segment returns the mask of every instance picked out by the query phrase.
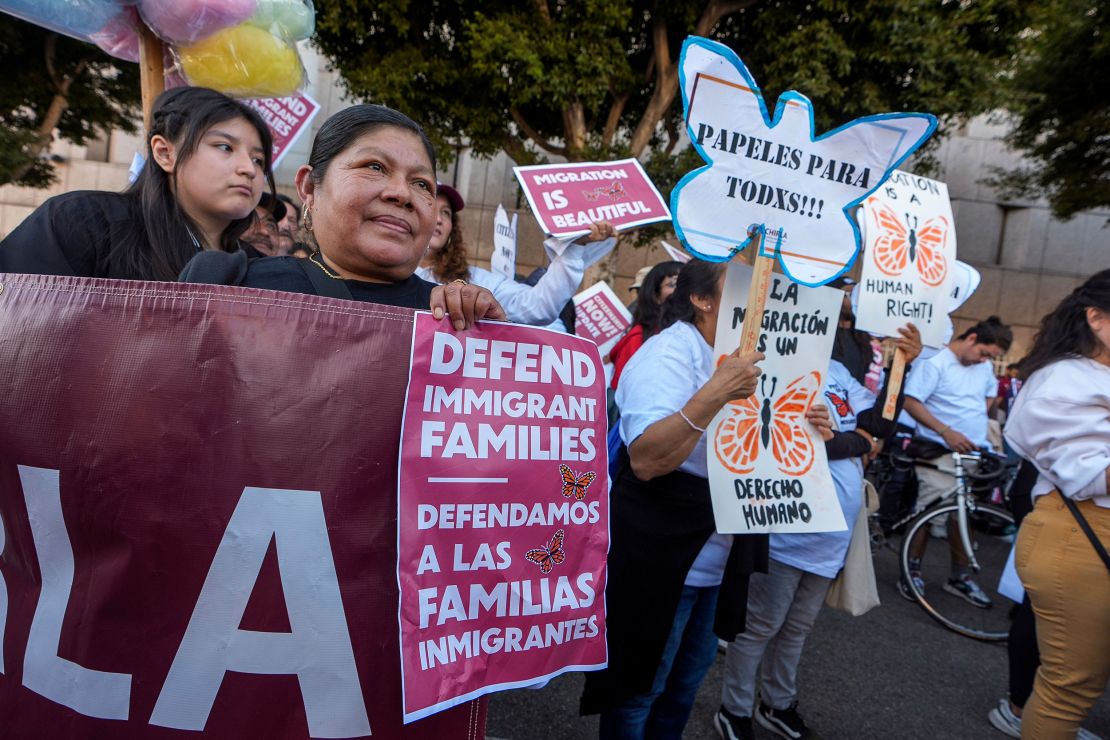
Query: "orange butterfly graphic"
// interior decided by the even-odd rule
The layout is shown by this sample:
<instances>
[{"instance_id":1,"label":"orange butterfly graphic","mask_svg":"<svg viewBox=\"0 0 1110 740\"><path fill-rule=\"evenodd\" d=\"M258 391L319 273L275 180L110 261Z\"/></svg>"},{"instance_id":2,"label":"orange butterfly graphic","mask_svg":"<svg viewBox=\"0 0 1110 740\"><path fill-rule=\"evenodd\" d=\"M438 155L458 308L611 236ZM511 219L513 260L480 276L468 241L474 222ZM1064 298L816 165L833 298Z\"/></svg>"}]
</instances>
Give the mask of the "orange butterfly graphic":
<instances>
[{"instance_id":1,"label":"orange butterfly graphic","mask_svg":"<svg viewBox=\"0 0 1110 740\"><path fill-rule=\"evenodd\" d=\"M562 491L562 495L567 498L574 497L577 501L581 501L585 497L586 491L589 486L596 478L596 473L592 471L580 475L576 475L566 464L560 464L560 470L563 482Z\"/></svg>"},{"instance_id":2,"label":"orange butterfly graphic","mask_svg":"<svg viewBox=\"0 0 1110 740\"><path fill-rule=\"evenodd\" d=\"M824 393L834 407L838 415L842 418L848 416L852 410L847 400L836 394L830 391Z\"/></svg>"},{"instance_id":3,"label":"orange butterfly graphic","mask_svg":"<svg viewBox=\"0 0 1110 740\"><path fill-rule=\"evenodd\" d=\"M930 286L939 286L944 280L948 271L948 260L944 253L950 226L948 220L942 215L928 220L922 228L918 229L918 219L907 214L905 223L884 203L876 203L875 216L881 232L874 246L873 257L875 264L882 273L893 276L901 275L911 262L915 265L924 283Z\"/></svg>"},{"instance_id":4,"label":"orange butterfly graphic","mask_svg":"<svg viewBox=\"0 0 1110 740\"><path fill-rule=\"evenodd\" d=\"M792 381L778 397L774 398L778 378L772 378L770 394L766 389L767 376L762 376L761 401L757 394L728 404L730 415L719 425L715 439L715 449L718 459L725 468L736 474L749 474L755 469L761 449L770 449L780 472L790 476L803 476L811 467L815 458L815 449L811 438L805 428L805 413L822 386L821 374L813 371Z\"/></svg>"},{"instance_id":5,"label":"orange butterfly graphic","mask_svg":"<svg viewBox=\"0 0 1110 740\"><path fill-rule=\"evenodd\" d=\"M541 573L546 575L551 572L553 565L563 564L565 557L565 553L562 546L564 539L564 530L560 528L554 534L547 545L540 548L528 550L525 555L527 560L540 566Z\"/></svg>"}]
</instances>

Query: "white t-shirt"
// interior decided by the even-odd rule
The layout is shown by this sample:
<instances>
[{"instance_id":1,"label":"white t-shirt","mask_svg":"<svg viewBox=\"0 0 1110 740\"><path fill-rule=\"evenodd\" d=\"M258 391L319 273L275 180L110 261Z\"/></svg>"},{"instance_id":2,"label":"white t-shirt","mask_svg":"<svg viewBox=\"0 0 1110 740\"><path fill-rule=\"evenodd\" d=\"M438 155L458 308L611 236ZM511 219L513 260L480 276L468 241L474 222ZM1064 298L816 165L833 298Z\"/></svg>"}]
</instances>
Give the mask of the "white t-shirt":
<instances>
[{"instance_id":1,"label":"white t-shirt","mask_svg":"<svg viewBox=\"0 0 1110 740\"><path fill-rule=\"evenodd\" d=\"M848 526L846 530L835 532L776 534L770 535L770 556L778 561L827 578L835 577L844 564L854 525L862 504L863 469L861 458L829 460L829 467L839 503ZM833 359L830 363L824 398L835 426L840 432L849 432L857 428L857 414L875 406L876 396L856 380L842 363Z\"/></svg>"},{"instance_id":2,"label":"white t-shirt","mask_svg":"<svg viewBox=\"0 0 1110 740\"><path fill-rule=\"evenodd\" d=\"M1086 358L1072 358L1055 362L1035 372L1022 387L1009 414L1005 431L1006 439L1022 456L1033 463L1040 474L1033 491L1035 497L1057 489L1071 498L1079 500L1092 499L1100 506L1110 509L1110 498L1107 494L1105 470L1110 466L1110 367Z\"/></svg>"},{"instance_id":3,"label":"white t-shirt","mask_svg":"<svg viewBox=\"0 0 1110 740\"><path fill-rule=\"evenodd\" d=\"M951 350L947 347L928 359L916 361L905 383L905 395L917 399L942 423L963 434L978 447L988 447L986 399L997 396L997 382L990 363L986 361L969 366L962 364ZM920 423L916 432L924 438L945 446L943 439L931 429Z\"/></svg>"},{"instance_id":4,"label":"white t-shirt","mask_svg":"<svg viewBox=\"0 0 1110 740\"><path fill-rule=\"evenodd\" d=\"M473 265L469 269L468 281L491 291L503 307L510 321L524 324L544 326L556 321L565 304L570 301L581 284L586 269L606 255L616 244L615 237L587 244L572 243L568 244L549 239L562 249L557 252L545 241L549 255L554 255L545 273L533 287ZM438 282L430 268L418 267L415 275L429 282Z\"/></svg>"},{"instance_id":5,"label":"white t-shirt","mask_svg":"<svg viewBox=\"0 0 1110 740\"><path fill-rule=\"evenodd\" d=\"M713 373L713 350L693 325L680 321L648 339L626 364L614 398L621 412L620 433L625 445L630 445L651 425L677 412L705 383ZM714 533L699 553L686 578L686 585L702 587L720 585L732 540L732 536ZM703 478L708 478L706 440L703 433L692 452L677 469Z\"/></svg>"}]
</instances>

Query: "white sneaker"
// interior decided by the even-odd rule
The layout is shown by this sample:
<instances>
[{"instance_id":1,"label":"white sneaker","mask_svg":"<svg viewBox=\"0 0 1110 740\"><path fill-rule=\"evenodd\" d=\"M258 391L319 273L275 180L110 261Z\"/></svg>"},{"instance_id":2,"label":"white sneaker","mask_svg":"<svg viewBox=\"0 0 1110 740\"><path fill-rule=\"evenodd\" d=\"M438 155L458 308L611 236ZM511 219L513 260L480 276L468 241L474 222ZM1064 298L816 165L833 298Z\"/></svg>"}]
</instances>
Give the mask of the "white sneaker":
<instances>
[{"instance_id":1,"label":"white sneaker","mask_svg":"<svg viewBox=\"0 0 1110 740\"><path fill-rule=\"evenodd\" d=\"M1010 703L1007 697L999 700L999 704L988 713L988 719L991 725L996 729L1010 737L1017 738L1021 738L1021 718L1015 715L1010 708Z\"/></svg>"},{"instance_id":2,"label":"white sneaker","mask_svg":"<svg viewBox=\"0 0 1110 740\"><path fill-rule=\"evenodd\" d=\"M1014 738L1020 738L1022 720L1011 711L1009 699L1003 698L999 702L998 706L992 709L988 714L988 720L994 728L1007 735ZM1084 728L1079 728L1075 740L1102 740L1101 737Z\"/></svg>"}]
</instances>

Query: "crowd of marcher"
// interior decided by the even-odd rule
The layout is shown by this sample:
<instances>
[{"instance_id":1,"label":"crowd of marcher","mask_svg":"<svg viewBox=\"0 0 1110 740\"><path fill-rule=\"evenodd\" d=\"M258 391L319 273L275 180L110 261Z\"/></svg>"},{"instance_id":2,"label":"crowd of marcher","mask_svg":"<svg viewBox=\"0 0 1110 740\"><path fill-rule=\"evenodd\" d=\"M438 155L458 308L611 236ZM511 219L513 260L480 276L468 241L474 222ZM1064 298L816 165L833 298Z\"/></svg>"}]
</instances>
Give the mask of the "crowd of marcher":
<instances>
[{"instance_id":1,"label":"crowd of marcher","mask_svg":"<svg viewBox=\"0 0 1110 740\"><path fill-rule=\"evenodd\" d=\"M74 192L50 198L0 243L0 271L238 285L424 309L462 329L483 318L544 326L556 321L590 267L614 247L616 230L607 222L593 223L587 236L568 244L548 243L551 264L532 284L517 282L472 265L458 214L466 206L460 192L436 180L436 153L420 125L398 111L375 105L355 105L332 116L320 129L295 180L300 204L274 190L269 130L253 109L210 89L178 87L157 98L147 138L146 161L136 181L124 193ZM619 438L613 463L607 603L608 669L588 674L580 710L600 714L600 736L607 738L680 738L698 689L723 639L728 643L717 728L724 738L752 738L754 722L783 738L814 737L799 709L797 667L831 583L844 566L853 532L726 536L715 532L706 461L706 429L720 409L757 391L762 353L736 351L714 364L713 346L724 278L724 265L694 260L656 264L638 277L633 326L610 352ZM879 517L907 504L923 508L951 489L951 453L991 447L991 414L1005 418L1006 447L1024 460L1029 505L1017 539L1016 564L1028 597L1017 610L1010 642L1011 691L989 717L996 727L1017 738L1072 738L1110 678L1110 494L1110 270L1092 276L1046 317L1031 351L998 382L990 365L1012 346L1012 331L994 316L969 327L936 352L923 350L918 330L909 323L888 346L854 329L850 280L840 281L846 293L825 387L804 415L824 443L839 505L849 524L861 514L866 466L887 443L912 449L922 464L913 476L888 489ZM926 583L918 569L899 585L905 595L938 587L983 609L993 602L955 547L945 583ZM898 422L880 414L891 391L883 360L895 346L908 359L907 380L897 395ZM912 543L918 558L928 543Z\"/></svg>"}]
</instances>

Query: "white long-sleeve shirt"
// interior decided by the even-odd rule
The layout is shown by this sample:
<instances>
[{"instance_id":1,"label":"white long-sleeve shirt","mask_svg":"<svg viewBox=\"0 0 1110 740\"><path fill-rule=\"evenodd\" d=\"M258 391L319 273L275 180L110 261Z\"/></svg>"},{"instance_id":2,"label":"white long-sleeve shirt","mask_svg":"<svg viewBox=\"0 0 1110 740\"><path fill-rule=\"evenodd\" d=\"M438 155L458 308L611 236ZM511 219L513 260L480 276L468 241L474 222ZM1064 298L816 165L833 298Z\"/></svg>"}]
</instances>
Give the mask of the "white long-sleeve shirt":
<instances>
[{"instance_id":1,"label":"white long-sleeve shirt","mask_svg":"<svg viewBox=\"0 0 1110 740\"><path fill-rule=\"evenodd\" d=\"M1025 458L1032 462L1040 474L1033 491L1034 498L1058 488L1064 495L1077 500L1092 499L1100 506L1110 509L1110 497L1107 493L1106 471L1110 464L1110 367L1086 358L1071 358L1055 362L1035 372L1022 387L1008 418L1005 433L1007 441Z\"/></svg>"},{"instance_id":2,"label":"white long-sleeve shirt","mask_svg":"<svg viewBox=\"0 0 1110 740\"><path fill-rule=\"evenodd\" d=\"M517 323L544 326L556 320L565 305L573 296L580 286L586 270L612 250L616 243L615 238L585 244L564 242L551 237L544 244L551 261L545 273L535 286L529 286L479 267L470 266L468 281L491 291L504 309L509 320ZM420 267L415 271L418 277L431 282L438 282L430 268Z\"/></svg>"}]
</instances>

